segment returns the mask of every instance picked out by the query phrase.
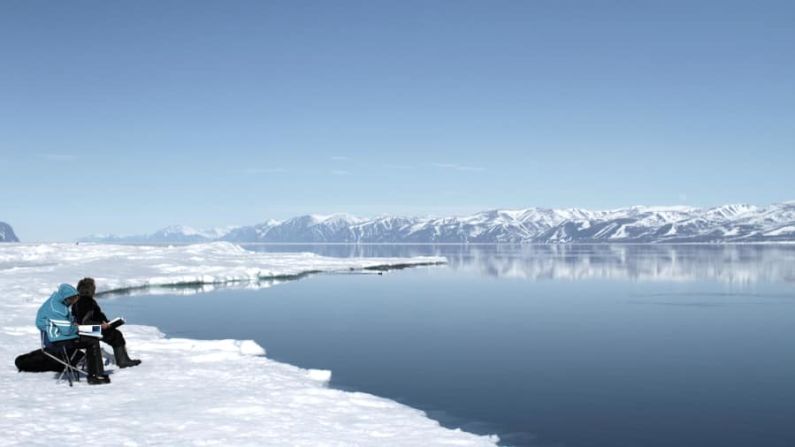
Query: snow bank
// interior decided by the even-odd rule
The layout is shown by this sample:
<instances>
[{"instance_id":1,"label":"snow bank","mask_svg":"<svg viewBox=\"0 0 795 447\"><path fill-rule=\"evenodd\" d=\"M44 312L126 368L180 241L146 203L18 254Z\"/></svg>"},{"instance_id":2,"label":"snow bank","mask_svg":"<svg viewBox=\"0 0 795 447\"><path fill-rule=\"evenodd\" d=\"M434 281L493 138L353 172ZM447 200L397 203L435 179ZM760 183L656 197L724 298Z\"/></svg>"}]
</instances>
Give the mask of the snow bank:
<instances>
[{"instance_id":1,"label":"snow bank","mask_svg":"<svg viewBox=\"0 0 795 447\"><path fill-rule=\"evenodd\" d=\"M264 349L252 341L224 340L205 341L166 337L154 327L127 325L123 329L133 356L143 359L143 365L125 370L111 369L112 385L90 387L83 382L72 388L54 380L54 373L17 373L13 363L15 356L38 347L38 333L33 324L37 307L62 282L74 283L84 275L97 278L99 291L179 284L220 284L232 281L248 283L275 277L294 276L317 271L343 271L393 265L440 263L444 259L426 258L335 259L309 254L252 253L226 242L176 247L50 244L15 244L0 246L0 396L0 431L4 445L76 444L98 440L107 445L211 445L346 446L350 445L471 446L493 446L497 436L486 437L444 428L420 411L381 397L327 388L331 371L307 370L266 359Z\"/></svg>"}]
</instances>

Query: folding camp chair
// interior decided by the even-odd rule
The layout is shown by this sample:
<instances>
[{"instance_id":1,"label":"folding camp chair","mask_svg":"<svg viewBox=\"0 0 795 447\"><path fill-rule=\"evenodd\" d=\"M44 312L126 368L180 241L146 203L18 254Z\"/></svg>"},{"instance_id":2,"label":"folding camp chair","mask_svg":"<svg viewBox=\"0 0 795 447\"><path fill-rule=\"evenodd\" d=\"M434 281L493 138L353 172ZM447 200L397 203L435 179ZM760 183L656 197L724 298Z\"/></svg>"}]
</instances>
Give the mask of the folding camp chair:
<instances>
[{"instance_id":1,"label":"folding camp chair","mask_svg":"<svg viewBox=\"0 0 795 447\"><path fill-rule=\"evenodd\" d=\"M81 373L88 376L88 374L85 370L81 369L74 363L75 355L80 349L72 347L70 350L65 343L57 344L50 342L43 330L41 333L41 349L44 354L56 361L60 364L64 366L64 370L58 376L58 380L62 380L65 376L67 378L70 386L73 386L73 381L79 381Z\"/></svg>"}]
</instances>

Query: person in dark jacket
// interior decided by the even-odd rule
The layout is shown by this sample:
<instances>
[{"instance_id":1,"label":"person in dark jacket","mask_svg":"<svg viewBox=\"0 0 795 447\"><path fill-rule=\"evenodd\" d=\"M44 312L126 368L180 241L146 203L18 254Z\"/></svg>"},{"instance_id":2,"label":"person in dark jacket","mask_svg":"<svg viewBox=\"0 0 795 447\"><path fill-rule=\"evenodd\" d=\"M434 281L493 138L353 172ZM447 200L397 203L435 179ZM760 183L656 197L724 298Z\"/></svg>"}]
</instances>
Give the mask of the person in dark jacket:
<instances>
[{"instance_id":1,"label":"person in dark jacket","mask_svg":"<svg viewBox=\"0 0 795 447\"><path fill-rule=\"evenodd\" d=\"M78 332L78 328L73 315L68 308L80 299L77 290L69 284L61 284L57 290L42 304L37 312L35 324L42 333L44 345L49 348L53 348L57 350L64 348L70 353L77 349L86 349L86 355L88 374L88 383L92 385L110 383L109 377L105 374L99 346L99 342L96 338L81 336Z\"/></svg>"},{"instance_id":2,"label":"person in dark jacket","mask_svg":"<svg viewBox=\"0 0 795 447\"><path fill-rule=\"evenodd\" d=\"M126 342L122 334L118 329L109 327L108 323L108 319L99 306L94 297L96 289L94 278L85 277L78 282L77 288L80 298L73 306L72 310L76 320L81 324L100 324L102 327L102 341L110 345L113 349L116 363L120 368L124 368L139 365L142 360L134 359L130 359L126 349Z\"/></svg>"}]
</instances>

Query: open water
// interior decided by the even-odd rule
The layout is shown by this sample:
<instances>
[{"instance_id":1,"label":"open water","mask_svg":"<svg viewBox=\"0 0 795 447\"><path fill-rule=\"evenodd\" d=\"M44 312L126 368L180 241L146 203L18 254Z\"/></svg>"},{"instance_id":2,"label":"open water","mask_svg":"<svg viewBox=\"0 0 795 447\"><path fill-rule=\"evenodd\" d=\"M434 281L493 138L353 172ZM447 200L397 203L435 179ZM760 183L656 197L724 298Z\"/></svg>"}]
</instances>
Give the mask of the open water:
<instances>
[{"instance_id":1,"label":"open water","mask_svg":"<svg viewBox=\"0 0 795 447\"><path fill-rule=\"evenodd\" d=\"M267 349L270 358L304 367L333 370L331 386L377 394L423 410L445 425L479 433L497 433L506 446L794 446L795 436L795 246L664 246L630 245L559 246L257 245L246 248L262 251L310 251L329 256L394 256L439 255L449 257L449 266L416 268L378 274L321 274L260 289L226 288L196 295L185 289L160 295L110 297L100 302L108 315L124 315L130 323L155 325L170 336L213 339L218 338L254 339Z\"/></svg>"}]
</instances>

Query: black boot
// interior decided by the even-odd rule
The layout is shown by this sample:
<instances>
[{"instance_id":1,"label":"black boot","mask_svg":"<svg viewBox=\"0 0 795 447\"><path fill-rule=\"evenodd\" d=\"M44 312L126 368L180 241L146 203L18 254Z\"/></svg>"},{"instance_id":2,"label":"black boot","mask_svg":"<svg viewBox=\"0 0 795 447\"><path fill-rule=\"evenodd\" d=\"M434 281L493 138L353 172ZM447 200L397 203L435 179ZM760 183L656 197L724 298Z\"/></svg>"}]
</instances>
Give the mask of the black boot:
<instances>
[{"instance_id":1,"label":"black boot","mask_svg":"<svg viewBox=\"0 0 795 447\"><path fill-rule=\"evenodd\" d=\"M87 383L91 385L102 384L110 384L110 379L104 372L104 368L101 353L98 342L90 345L86 350L86 358L88 373Z\"/></svg>"},{"instance_id":2,"label":"black boot","mask_svg":"<svg viewBox=\"0 0 795 447\"><path fill-rule=\"evenodd\" d=\"M89 375L87 379L87 383L91 385L102 384L108 384L110 383L110 379L108 375Z\"/></svg>"},{"instance_id":3,"label":"black boot","mask_svg":"<svg viewBox=\"0 0 795 447\"><path fill-rule=\"evenodd\" d=\"M142 360L134 359L130 359L126 350L126 348L123 344L122 346L113 347L116 364L121 368L136 366L140 364Z\"/></svg>"}]
</instances>

